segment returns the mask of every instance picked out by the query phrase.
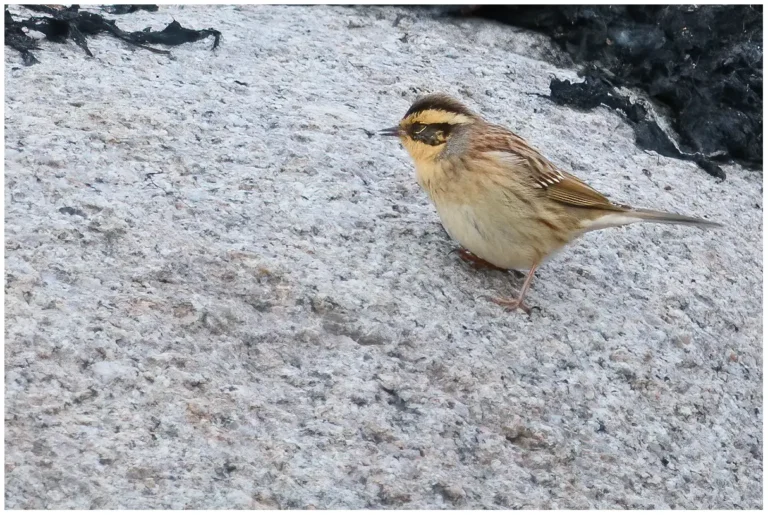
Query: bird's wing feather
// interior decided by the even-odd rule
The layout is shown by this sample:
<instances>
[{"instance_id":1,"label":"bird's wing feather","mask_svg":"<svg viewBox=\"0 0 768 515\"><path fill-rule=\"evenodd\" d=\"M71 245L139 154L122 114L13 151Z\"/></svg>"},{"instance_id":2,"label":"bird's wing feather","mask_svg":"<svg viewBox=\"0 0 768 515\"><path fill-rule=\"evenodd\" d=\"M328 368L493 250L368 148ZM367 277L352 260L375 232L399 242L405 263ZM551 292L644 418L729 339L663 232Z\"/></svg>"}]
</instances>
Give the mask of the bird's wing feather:
<instances>
[{"instance_id":1,"label":"bird's wing feather","mask_svg":"<svg viewBox=\"0 0 768 515\"><path fill-rule=\"evenodd\" d=\"M612 203L604 196L596 190L574 176L565 172L560 172L563 178L554 185L545 188L549 197L559 202L579 207L587 207L603 209L614 211L623 211L627 208Z\"/></svg>"},{"instance_id":2,"label":"bird's wing feather","mask_svg":"<svg viewBox=\"0 0 768 515\"><path fill-rule=\"evenodd\" d=\"M524 140L503 128L499 128L504 134L497 134L493 147L488 148L487 153L501 162L514 168L517 173L527 173L533 187L543 189L549 198L558 202L573 206L600 209L612 211L624 211L628 208L610 202L605 196L576 177L559 169Z\"/></svg>"}]
</instances>

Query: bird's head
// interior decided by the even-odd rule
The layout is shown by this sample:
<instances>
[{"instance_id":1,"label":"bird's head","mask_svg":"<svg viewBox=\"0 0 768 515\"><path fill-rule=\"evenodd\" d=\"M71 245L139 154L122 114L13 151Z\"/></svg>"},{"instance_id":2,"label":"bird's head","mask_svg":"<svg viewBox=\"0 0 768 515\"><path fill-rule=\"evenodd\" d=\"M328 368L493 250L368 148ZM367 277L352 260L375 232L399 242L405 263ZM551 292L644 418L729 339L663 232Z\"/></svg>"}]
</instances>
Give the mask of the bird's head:
<instances>
[{"instance_id":1,"label":"bird's head","mask_svg":"<svg viewBox=\"0 0 768 515\"><path fill-rule=\"evenodd\" d=\"M447 95L440 93L425 96L415 101L397 126L381 131L381 135L399 137L408 152L416 162L432 161L438 158L452 139L479 120L478 116L457 100Z\"/></svg>"}]
</instances>

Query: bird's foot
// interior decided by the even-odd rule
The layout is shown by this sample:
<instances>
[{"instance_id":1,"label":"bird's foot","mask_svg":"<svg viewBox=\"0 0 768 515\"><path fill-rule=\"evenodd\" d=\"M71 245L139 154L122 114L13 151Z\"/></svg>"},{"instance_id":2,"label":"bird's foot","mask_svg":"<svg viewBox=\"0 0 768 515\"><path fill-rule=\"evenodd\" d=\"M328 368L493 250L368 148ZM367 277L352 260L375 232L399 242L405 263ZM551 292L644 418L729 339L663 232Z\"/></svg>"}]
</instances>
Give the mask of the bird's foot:
<instances>
[{"instance_id":1,"label":"bird's foot","mask_svg":"<svg viewBox=\"0 0 768 515\"><path fill-rule=\"evenodd\" d=\"M490 300L506 308L506 310L513 311L517 309L520 309L530 316L532 309L524 303L523 300L530 286L536 270L539 264L535 264L529 271L517 298L513 299L509 298L494 298ZM538 307L534 307L533 309L539 309Z\"/></svg>"},{"instance_id":2,"label":"bird's foot","mask_svg":"<svg viewBox=\"0 0 768 515\"><path fill-rule=\"evenodd\" d=\"M456 250L460 258L465 262L470 264L473 268L478 269L488 269L500 271L506 271L505 269L498 267L479 257L474 254L468 250L463 248L460 248Z\"/></svg>"},{"instance_id":3,"label":"bird's foot","mask_svg":"<svg viewBox=\"0 0 768 515\"><path fill-rule=\"evenodd\" d=\"M491 301L499 305L504 307L508 311L515 311L516 309L520 309L528 315L530 315L533 309L541 309L536 306L530 307L520 298L492 298Z\"/></svg>"}]
</instances>

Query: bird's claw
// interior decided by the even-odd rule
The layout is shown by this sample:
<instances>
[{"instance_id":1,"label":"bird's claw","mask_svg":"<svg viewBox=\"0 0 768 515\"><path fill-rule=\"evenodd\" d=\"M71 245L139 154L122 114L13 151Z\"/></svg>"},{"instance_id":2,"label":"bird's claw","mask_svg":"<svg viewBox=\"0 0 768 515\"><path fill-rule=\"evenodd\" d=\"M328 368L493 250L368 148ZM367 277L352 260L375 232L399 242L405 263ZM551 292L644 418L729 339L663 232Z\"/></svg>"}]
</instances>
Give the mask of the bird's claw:
<instances>
[{"instance_id":1,"label":"bird's claw","mask_svg":"<svg viewBox=\"0 0 768 515\"><path fill-rule=\"evenodd\" d=\"M491 301L503 307L508 311L515 311L516 309L520 309L528 315L530 316L533 309L541 311L541 309L537 306L530 307L526 304L519 298L512 299L506 298L492 298Z\"/></svg>"}]
</instances>

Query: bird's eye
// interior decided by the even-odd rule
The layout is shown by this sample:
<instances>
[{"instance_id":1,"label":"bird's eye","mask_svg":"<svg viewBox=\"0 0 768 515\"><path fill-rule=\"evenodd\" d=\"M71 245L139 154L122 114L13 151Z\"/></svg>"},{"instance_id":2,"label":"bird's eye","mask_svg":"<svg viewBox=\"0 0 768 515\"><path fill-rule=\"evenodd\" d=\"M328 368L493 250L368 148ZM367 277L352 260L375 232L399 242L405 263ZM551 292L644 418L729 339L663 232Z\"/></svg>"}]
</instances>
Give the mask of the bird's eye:
<instances>
[{"instance_id":1,"label":"bird's eye","mask_svg":"<svg viewBox=\"0 0 768 515\"><path fill-rule=\"evenodd\" d=\"M419 134L423 132L426 128L426 124L416 123L413 126L413 130L414 134Z\"/></svg>"}]
</instances>

